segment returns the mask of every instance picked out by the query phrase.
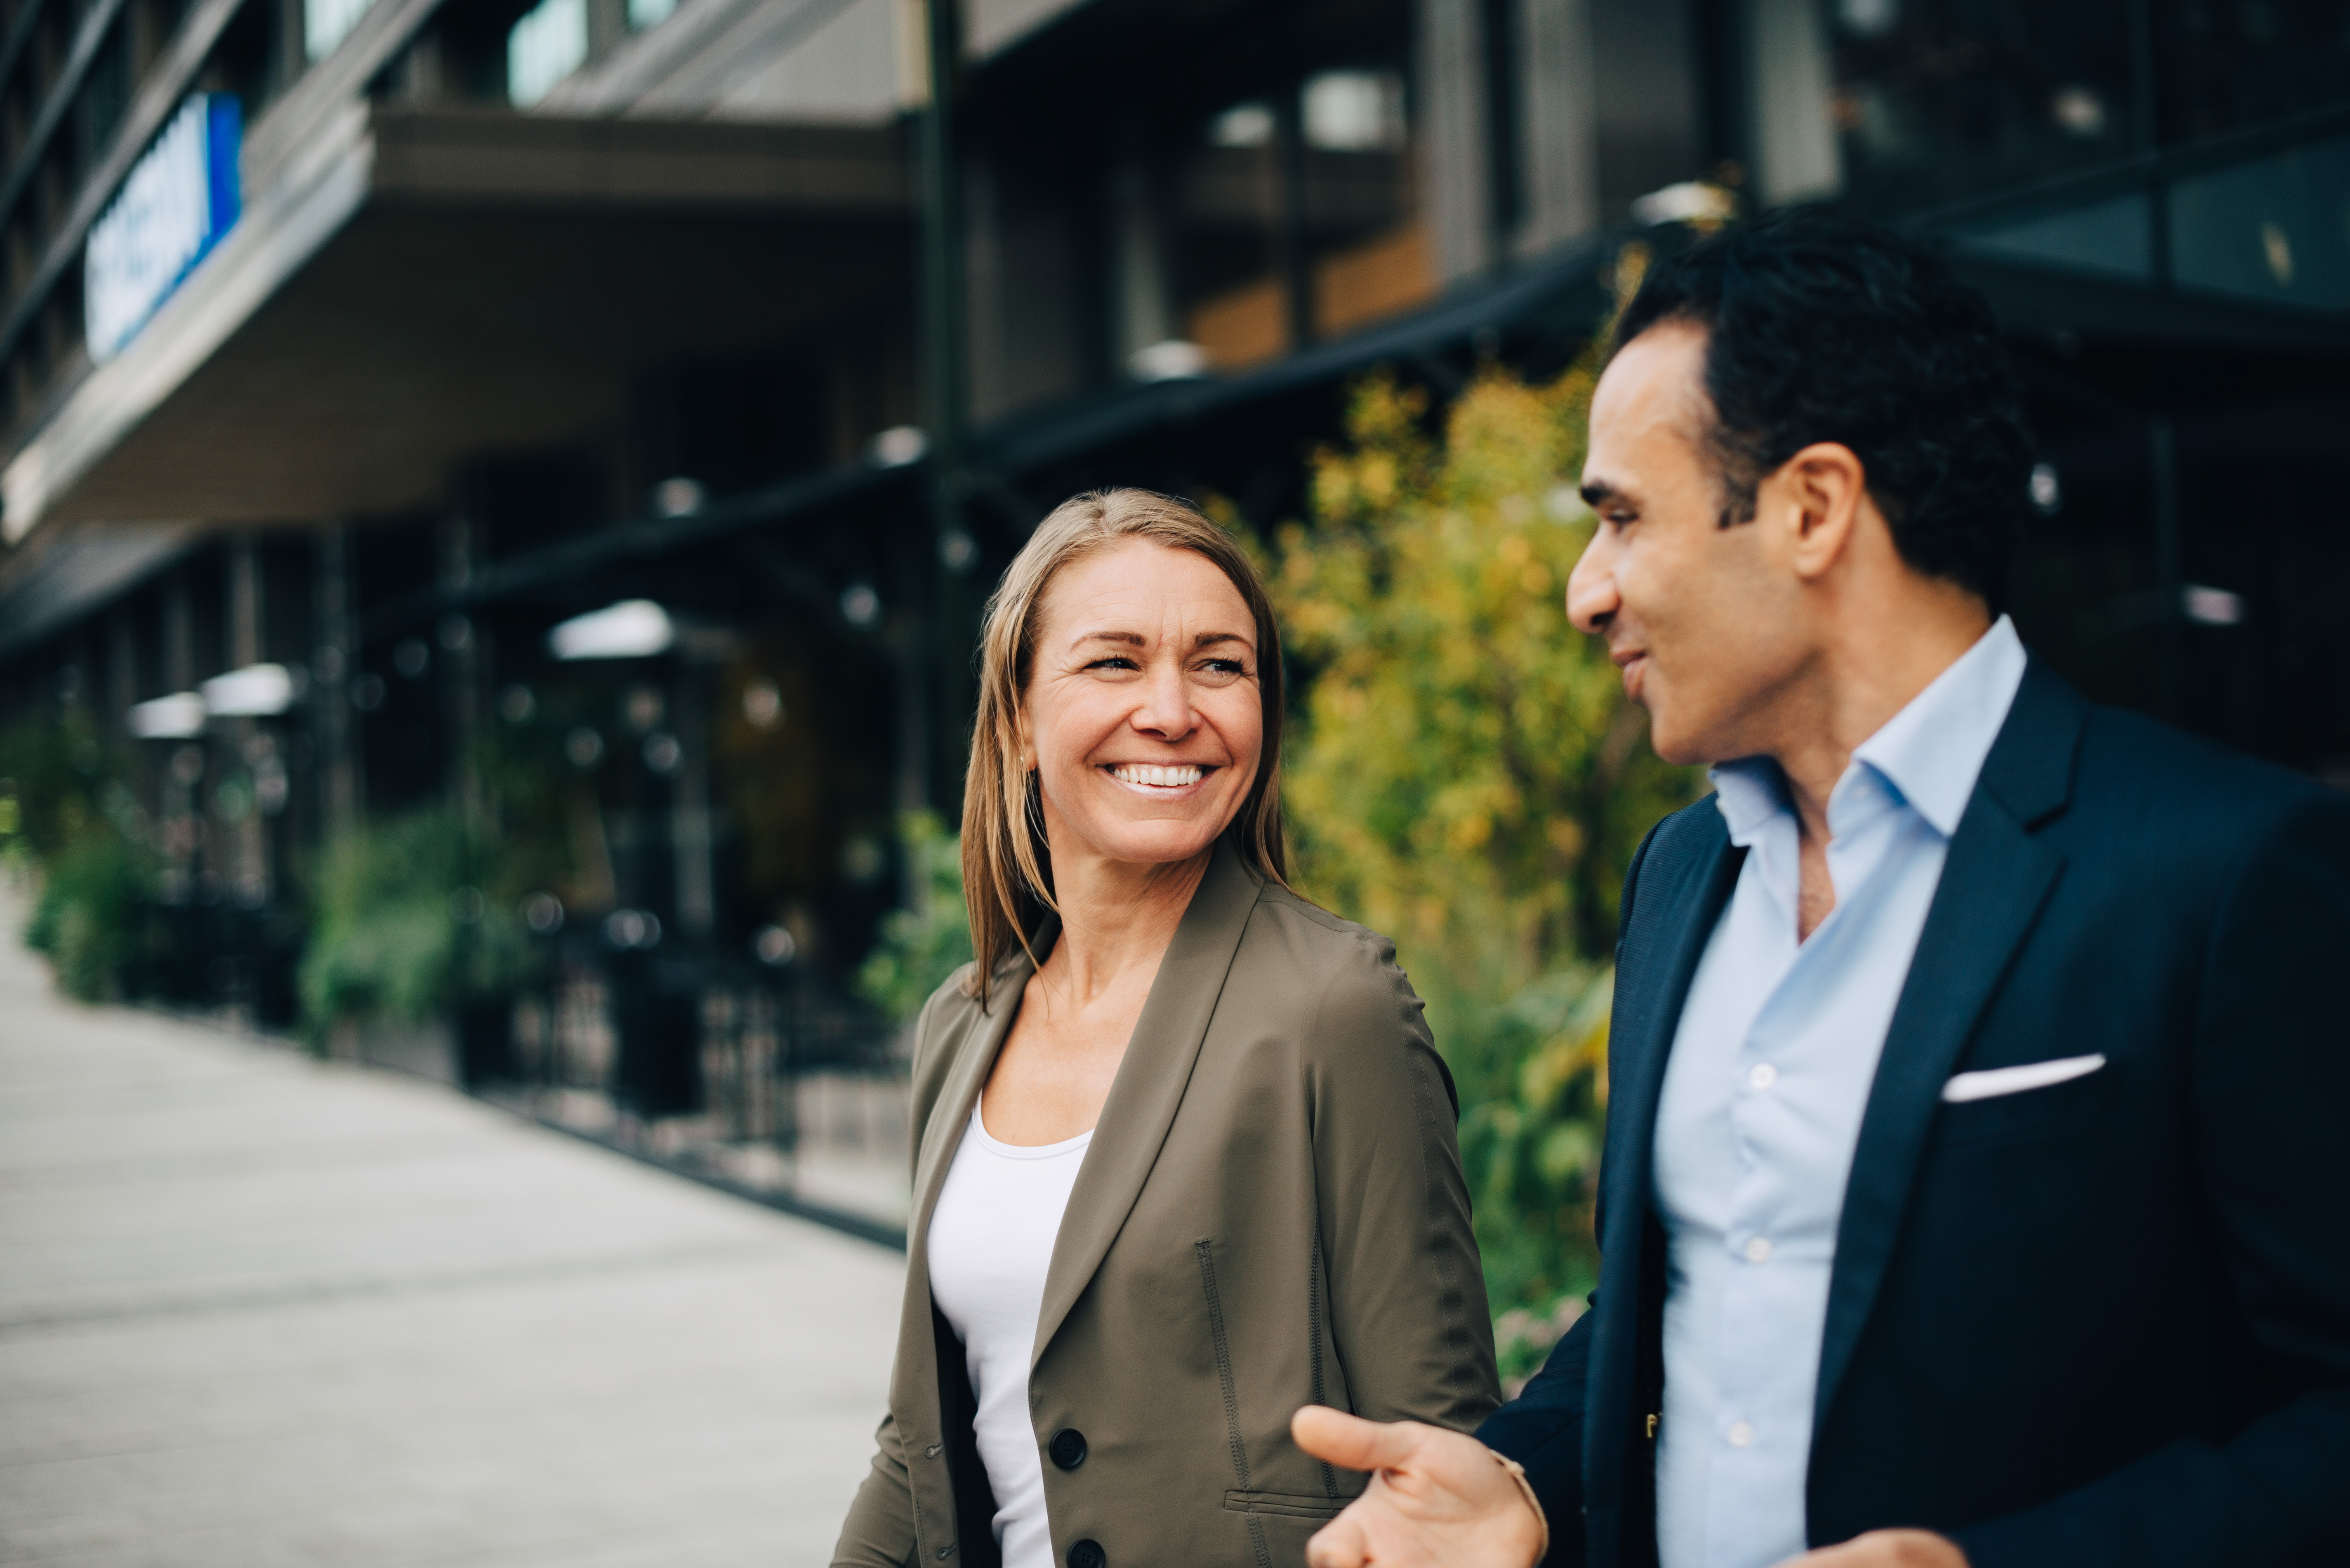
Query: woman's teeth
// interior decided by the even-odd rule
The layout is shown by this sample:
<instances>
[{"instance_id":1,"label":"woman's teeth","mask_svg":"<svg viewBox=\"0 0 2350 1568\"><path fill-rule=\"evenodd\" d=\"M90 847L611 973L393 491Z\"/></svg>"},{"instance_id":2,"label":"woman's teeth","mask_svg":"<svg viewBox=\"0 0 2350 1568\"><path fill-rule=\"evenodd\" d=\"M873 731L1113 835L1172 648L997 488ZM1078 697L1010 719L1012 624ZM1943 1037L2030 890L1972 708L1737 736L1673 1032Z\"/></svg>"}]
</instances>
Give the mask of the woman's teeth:
<instances>
[{"instance_id":1,"label":"woman's teeth","mask_svg":"<svg viewBox=\"0 0 2350 1568\"><path fill-rule=\"evenodd\" d=\"M1160 787L1181 787L1200 783L1203 771L1197 765L1163 766L1141 764L1122 764L1111 769L1113 776L1124 783Z\"/></svg>"}]
</instances>

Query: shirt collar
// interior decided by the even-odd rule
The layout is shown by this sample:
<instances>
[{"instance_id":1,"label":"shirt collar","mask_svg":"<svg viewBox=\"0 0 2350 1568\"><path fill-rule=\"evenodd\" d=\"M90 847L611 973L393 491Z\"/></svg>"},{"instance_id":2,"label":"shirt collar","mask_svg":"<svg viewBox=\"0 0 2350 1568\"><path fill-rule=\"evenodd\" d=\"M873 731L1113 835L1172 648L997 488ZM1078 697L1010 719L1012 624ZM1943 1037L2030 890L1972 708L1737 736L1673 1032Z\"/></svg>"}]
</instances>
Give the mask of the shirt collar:
<instances>
[{"instance_id":1,"label":"shirt collar","mask_svg":"<svg viewBox=\"0 0 2350 1568\"><path fill-rule=\"evenodd\" d=\"M2008 617L2002 615L1982 637L1854 753L1853 761L1868 764L1923 818L1946 837L1952 836L2022 679L2028 657ZM1751 757L1716 764L1709 772L1732 844L1749 846L1773 817L1792 812L1783 773L1771 757Z\"/></svg>"},{"instance_id":2,"label":"shirt collar","mask_svg":"<svg viewBox=\"0 0 2350 1568\"><path fill-rule=\"evenodd\" d=\"M1752 846L1766 824L1778 815L1793 814L1783 773L1775 760L1759 755L1715 764L1708 772L1717 793L1717 805L1726 823L1731 842L1742 848Z\"/></svg>"},{"instance_id":3,"label":"shirt collar","mask_svg":"<svg viewBox=\"0 0 2350 1568\"><path fill-rule=\"evenodd\" d=\"M1856 751L1853 760L1867 763L1890 783L1921 816L1946 837L1953 835L2023 677L2028 656L2008 617L2002 615L1978 641Z\"/></svg>"}]
</instances>

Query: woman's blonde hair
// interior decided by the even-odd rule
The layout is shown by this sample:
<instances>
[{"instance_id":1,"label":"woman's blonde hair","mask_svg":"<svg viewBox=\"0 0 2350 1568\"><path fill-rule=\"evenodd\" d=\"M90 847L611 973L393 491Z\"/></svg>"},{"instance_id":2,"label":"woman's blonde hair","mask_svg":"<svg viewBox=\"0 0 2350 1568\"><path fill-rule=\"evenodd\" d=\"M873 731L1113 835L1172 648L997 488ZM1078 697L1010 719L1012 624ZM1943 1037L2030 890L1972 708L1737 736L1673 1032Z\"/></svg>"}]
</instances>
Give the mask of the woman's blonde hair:
<instances>
[{"instance_id":1,"label":"woman's blonde hair","mask_svg":"<svg viewBox=\"0 0 2350 1568\"><path fill-rule=\"evenodd\" d=\"M981 643L978 702L965 789L961 844L966 899L976 964L966 986L970 994L984 1001L992 977L1016 947L1039 959L1030 942L1056 908L1036 774L1024 766L1023 701L1033 670L1041 603L1053 580L1066 566L1128 538L1201 555L1225 573L1253 617L1263 737L1251 789L1225 832L1243 861L1262 877L1286 887L1286 865L1279 794L1280 745L1284 701L1278 634L1270 599L1249 557L1232 536L1182 501L1137 489L1117 489L1077 494L1047 516L1007 569L986 607Z\"/></svg>"}]
</instances>

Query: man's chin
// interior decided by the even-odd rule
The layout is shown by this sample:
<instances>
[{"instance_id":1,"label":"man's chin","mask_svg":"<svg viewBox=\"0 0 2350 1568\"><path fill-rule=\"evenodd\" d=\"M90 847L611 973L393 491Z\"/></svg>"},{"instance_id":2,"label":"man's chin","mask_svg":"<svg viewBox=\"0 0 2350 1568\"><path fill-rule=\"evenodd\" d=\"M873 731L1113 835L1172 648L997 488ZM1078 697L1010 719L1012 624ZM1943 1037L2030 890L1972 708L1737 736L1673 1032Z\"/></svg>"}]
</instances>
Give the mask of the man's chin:
<instances>
[{"instance_id":1,"label":"man's chin","mask_svg":"<svg viewBox=\"0 0 2350 1568\"><path fill-rule=\"evenodd\" d=\"M1680 730L1671 722L1669 712L1660 715L1654 707L1644 702L1642 706L1649 708L1649 739L1652 749L1661 761L1675 766L1707 765L1717 760L1701 737Z\"/></svg>"}]
</instances>

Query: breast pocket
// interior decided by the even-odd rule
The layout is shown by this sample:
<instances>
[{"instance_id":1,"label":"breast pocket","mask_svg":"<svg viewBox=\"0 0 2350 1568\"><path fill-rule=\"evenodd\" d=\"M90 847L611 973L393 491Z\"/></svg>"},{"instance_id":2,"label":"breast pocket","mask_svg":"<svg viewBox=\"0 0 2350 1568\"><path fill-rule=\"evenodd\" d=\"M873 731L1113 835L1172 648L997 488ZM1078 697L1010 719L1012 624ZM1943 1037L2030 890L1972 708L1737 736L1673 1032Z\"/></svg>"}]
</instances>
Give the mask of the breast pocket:
<instances>
[{"instance_id":1,"label":"breast pocket","mask_svg":"<svg viewBox=\"0 0 2350 1568\"><path fill-rule=\"evenodd\" d=\"M1998 1088L2002 1069L1978 1069L1953 1078L1937 1114L1936 1138L1944 1145L2022 1139L2084 1127L2112 1110L2120 1101L2125 1068L2123 1062L2107 1059L2095 1068L2058 1081L2002 1092L1981 1094L1981 1085Z\"/></svg>"}]
</instances>

